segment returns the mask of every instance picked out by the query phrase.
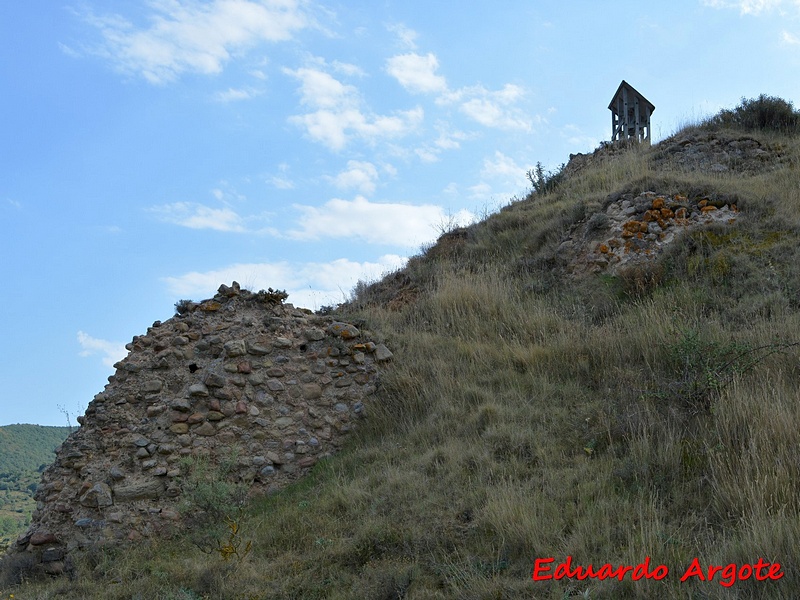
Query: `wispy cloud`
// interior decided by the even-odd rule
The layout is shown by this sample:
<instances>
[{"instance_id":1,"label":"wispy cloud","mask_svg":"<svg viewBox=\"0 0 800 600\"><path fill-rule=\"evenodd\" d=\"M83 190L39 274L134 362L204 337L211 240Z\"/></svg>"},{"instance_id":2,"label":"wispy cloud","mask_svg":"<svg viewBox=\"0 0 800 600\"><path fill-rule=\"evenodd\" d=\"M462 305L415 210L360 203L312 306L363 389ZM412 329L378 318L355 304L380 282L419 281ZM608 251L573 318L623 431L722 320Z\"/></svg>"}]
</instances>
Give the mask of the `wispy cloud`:
<instances>
[{"instance_id":1,"label":"wispy cloud","mask_svg":"<svg viewBox=\"0 0 800 600\"><path fill-rule=\"evenodd\" d=\"M249 100L254 98L262 94L261 91L250 88L243 88L239 89L233 88L229 88L228 90L217 92L214 96L214 98L217 102L226 103Z\"/></svg>"},{"instance_id":2,"label":"wispy cloud","mask_svg":"<svg viewBox=\"0 0 800 600\"><path fill-rule=\"evenodd\" d=\"M274 186L275 188L283 190L289 190L294 189L295 185L293 181L285 177L277 176L272 176L267 179L267 182Z\"/></svg>"},{"instance_id":3,"label":"wispy cloud","mask_svg":"<svg viewBox=\"0 0 800 600\"><path fill-rule=\"evenodd\" d=\"M136 74L155 84L163 84L175 79L185 72L208 74L219 73L235 52L240 52L262 42L279 42L291 39L294 33L310 25L299 0L214 0L210 2L199 2L195 0L151 0L148 4L150 11L146 16L147 26L140 27L124 16L116 14L97 15L93 13L82 14L86 21L98 29L103 39L98 47L83 50L109 59L120 71Z\"/></svg>"},{"instance_id":4,"label":"wispy cloud","mask_svg":"<svg viewBox=\"0 0 800 600\"><path fill-rule=\"evenodd\" d=\"M593 136L588 135L583 132L580 127L573 124L566 124L561 132L561 136L566 139L570 146L581 151L592 151L599 146L601 140Z\"/></svg>"},{"instance_id":5,"label":"wispy cloud","mask_svg":"<svg viewBox=\"0 0 800 600\"><path fill-rule=\"evenodd\" d=\"M290 178L289 173L291 169L290 165L286 163L280 163L278 167L279 174L268 176L266 182L281 190L287 190L294 189L295 185L294 181Z\"/></svg>"},{"instance_id":6,"label":"wispy cloud","mask_svg":"<svg viewBox=\"0 0 800 600\"><path fill-rule=\"evenodd\" d=\"M345 259L338 259L326 262L295 263L286 261L271 263L237 263L219 269L202 272L196 271L162 279L171 295L176 298L192 298L198 300L212 296L220 284L236 280L246 287L255 291L269 287L286 290L289 295L288 301L296 305L315 309L322 306L342 302L359 280L373 280L404 265L407 258L389 253L373 261L358 262Z\"/></svg>"},{"instance_id":7,"label":"wispy cloud","mask_svg":"<svg viewBox=\"0 0 800 600\"><path fill-rule=\"evenodd\" d=\"M756 15L782 9L785 7L800 9L800 0L702 0L705 5L715 8L735 8L739 10L742 15Z\"/></svg>"},{"instance_id":8,"label":"wispy cloud","mask_svg":"<svg viewBox=\"0 0 800 600\"><path fill-rule=\"evenodd\" d=\"M335 151L341 151L354 136L370 143L386 138L402 137L417 128L424 118L424 111L419 107L404 111L398 111L391 115L374 115L364 108L362 99L354 86L341 82L328 73L316 68L305 67L295 70L285 69L284 72L300 82L301 103L310 108L312 112L290 117L290 122L304 129L309 137Z\"/></svg>"},{"instance_id":9,"label":"wispy cloud","mask_svg":"<svg viewBox=\"0 0 800 600\"><path fill-rule=\"evenodd\" d=\"M246 232L243 219L235 211L228 207L214 208L200 204L185 202L177 202L169 204L151 207L147 210L154 214L162 221L193 229L208 229L226 232Z\"/></svg>"},{"instance_id":10,"label":"wispy cloud","mask_svg":"<svg viewBox=\"0 0 800 600\"><path fill-rule=\"evenodd\" d=\"M358 66L353 64L340 62L341 61L333 61L331 65L335 71L349 77L363 77L367 74Z\"/></svg>"},{"instance_id":11,"label":"wispy cloud","mask_svg":"<svg viewBox=\"0 0 800 600\"><path fill-rule=\"evenodd\" d=\"M500 151L496 151L493 157L484 159L484 165L481 174L483 177L490 178L511 179L524 178L525 169L517 164L512 158L507 156Z\"/></svg>"},{"instance_id":12,"label":"wispy cloud","mask_svg":"<svg viewBox=\"0 0 800 600\"><path fill-rule=\"evenodd\" d=\"M462 112L472 119L486 127L527 132L532 131L532 119L515 105L524 95L524 90L519 86L512 84L507 84L500 90L494 91L488 90L480 86L472 87L460 92L461 95L473 96L462 102L461 107Z\"/></svg>"},{"instance_id":13,"label":"wispy cloud","mask_svg":"<svg viewBox=\"0 0 800 600\"><path fill-rule=\"evenodd\" d=\"M300 228L288 232L291 238L301 240L315 240L329 238L356 238L372 244L381 244L410 248L434 240L438 236L440 224L451 219L442 207L434 205L416 205L396 203L373 203L359 195L353 200L333 199L319 207L299 205L294 206L303 213L299 220ZM459 224L466 224L474 220L474 215L465 209L452 217Z\"/></svg>"},{"instance_id":14,"label":"wispy cloud","mask_svg":"<svg viewBox=\"0 0 800 600\"><path fill-rule=\"evenodd\" d=\"M77 340L82 349L79 355L85 357L91 356L101 354L103 365L112 366L127 356L128 352L125 348L125 343L109 341L93 337L82 331L78 331L77 336Z\"/></svg>"},{"instance_id":15,"label":"wispy cloud","mask_svg":"<svg viewBox=\"0 0 800 600\"><path fill-rule=\"evenodd\" d=\"M800 45L800 37L787 31L782 31L782 40L785 44L792 45Z\"/></svg>"},{"instance_id":16,"label":"wispy cloud","mask_svg":"<svg viewBox=\"0 0 800 600\"><path fill-rule=\"evenodd\" d=\"M462 141L469 139L470 135L458 130L450 130L445 126L441 124L436 126L439 132L438 138L431 142L426 143L415 151L419 158L425 162L435 162L439 160L441 154L445 151L459 149Z\"/></svg>"},{"instance_id":17,"label":"wispy cloud","mask_svg":"<svg viewBox=\"0 0 800 600\"><path fill-rule=\"evenodd\" d=\"M509 83L499 90L490 90L481 85L467 86L452 91L448 86L446 78L438 73L439 61L433 53L423 55L413 52L390 57L386 63L386 72L398 81L403 88L412 93L436 94L438 105L458 104L461 110L466 116L485 127L509 130L531 131L533 120L529 117L517 106L526 94L522 87ZM430 162L436 159L436 152L427 148L416 151L422 159Z\"/></svg>"},{"instance_id":18,"label":"wispy cloud","mask_svg":"<svg viewBox=\"0 0 800 600\"><path fill-rule=\"evenodd\" d=\"M527 187L525 172L526 168L522 166L513 158L500 151L495 151L493 155L485 157L480 172L480 180L467 188L470 198L485 203L493 203L497 197L509 198L519 193Z\"/></svg>"},{"instance_id":19,"label":"wispy cloud","mask_svg":"<svg viewBox=\"0 0 800 600\"><path fill-rule=\"evenodd\" d=\"M390 32L395 34L402 45L409 49L416 49L417 46L416 41L418 37L418 33L412 29L408 28L405 24L399 23L388 25L387 28Z\"/></svg>"}]
</instances>

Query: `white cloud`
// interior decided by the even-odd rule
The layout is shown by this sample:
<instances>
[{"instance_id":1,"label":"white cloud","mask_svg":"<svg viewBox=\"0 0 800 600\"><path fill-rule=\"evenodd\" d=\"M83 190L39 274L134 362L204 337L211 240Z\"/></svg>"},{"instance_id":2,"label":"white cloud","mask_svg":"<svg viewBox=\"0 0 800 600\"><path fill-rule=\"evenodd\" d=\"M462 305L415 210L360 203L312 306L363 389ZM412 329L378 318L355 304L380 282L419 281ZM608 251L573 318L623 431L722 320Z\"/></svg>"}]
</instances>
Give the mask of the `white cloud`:
<instances>
[{"instance_id":1,"label":"white cloud","mask_svg":"<svg viewBox=\"0 0 800 600\"><path fill-rule=\"evenodd\" d=\"M234 88L230 88L227 90L218 92L214 95L214 99L219 102L224 103L247 100L254 98L262 94L260 91L249 88L236 89Z\"/></svg>"},{"instance_id":2,"label":"white cloud","mask_svg":"<svg viewBox=\"0 0 800 600\"><path fill-rule=\"evenodd\" d=\"M284 190L289 190L294 189L295 185L294 182L289 179L283 177L277 176L272 176L266 181L271 184L276 188Z\"/></svg>"},{"instance_id":3,"label":"white cloud","mask_svg":"<svg viewBox=\"0 0 800 600\"><path fill-rule=\"evenodd\" d=\"M282 163L278 165L279 175L274 175L267 178L267 183L271 184L276 188L285 190L294 189L295 185L288 175L291 167L286 163Z\"/></svg>"},{"instance_id":4,"label":"white cloud","mask_svg":"<svg viewBox=\"0 0 800 600\"><path fill-rule=\"evenodd\" d=\"M387 62L386 70L393 77L406 89L412 92L429 93L442 93L447 91L446 79L442 76L435 73L439 65L436 56L430 52L424 56L414 53L410 53L392 57Z\"/></svg>"},{"instance_id":5,"label":"white cloud","mask_svg":"<svg viewBox=\"0 0 800 600\"><path fill-rule=\"evenodd\" d=\"M438 150L429 146L425 146L417 149L415 151L420 160L426 163L432 163L436 162L440 159Z\"/></svg>"},{"instance_id":6,"label":"white cloud","mask_svg":"<svg viewBox=\"0 0 800 600\"><path fill-rule=\"evenodd\" d=\"M426 144L422 147L415 150L415 152L422 161L430 163L439 161L442 151L459 149L461 145L461 141L468 139L468 135L460 131L447 131L441 124L437 128L439 131L439 137L431 143Z\"/></svg>"},{"instance_id":7,"label":"white cloud","mask_svg":"<svg viewBox=\"0 0 800 600\"><path fill-rule=\"evenodd\" d=\"M496 151L493 158L485 158L481 176L490 178L515 179L519 177L524 177L525 170L521 167L511 158L505 155L501 151Z\"/></svg>"},{"instance_id":8,"label":"white cloud","mask_svg":"<svg viewBox=\"0 0 800 600\"><path fill-rule=\"evenodd\" d=\"M493 187L483 181L468 188L471 198L481 200L486 200L491 198L493 191Z\"/></svg>"},{"instance_id":9,"label":"white cloud","mask_svg":"<svg viewBox=\"0 0 800 600\"><path fill-rule=\"evenodd\" d=\"M376 184L379 178L378 170L373 163L351 160L347 164L347 169L331 179L332 183L338 188L344 190L355 189L364 194L370 194L374 192L376 188Z\"/></svg>"},{"instance_id":10,"label":"white cloud","mask_svg":"<svg viewBox=\"0 0 800 600\"><path fill-rule=\"evenodd\" d=\"M405 264L407 258L392 254L381 256L375 261L358 262L345 259L338 259L327 262L292 263L285 261L273 263L242 263L204 272L192 272L177 276L162 278L170 294L176 298L192 298L198 300L213 296L220 283L229 283L235 280L253 291L270 288L286 290L289 295L288 301L296 305L316 309L324 305L336 304L346 299L350 291L359 280L373 280L384 274L400 268Z\"/></svg>"},{"instance_id":11,"label":"white cloud","mask_svg":"<svg viewBox=\"0 0 800 600\"><path fill-rule=\"evenodd\" d=\"M442 191L443 194L454 196L459 194L459 185L454 182L450 182Z\"/></svg>"},{"instance_id":12,"label":"white cloud","mask_svg":"<svg viewBox=\"0 0 800 600\"><path fill-rule=\"evenodd\" d=\"M374 203L359 195L353 201L334 199L319 207L295 205L302 213L299 222L300 228L289 232L289 237L300 240L313 240L327 238L358 238L372 244L382 244L405 247L415 247L438 238L440 224L451 219L442 207L434 205L415 205L395 203ZM464 209L452 217L459 224L466 224L474 221L474 215Z\"/></svg>"},{"instance_id":13,"label":"white cloud","mask_svg":"<svg viewBox=\"0 0 800 600\"><path fill-rule=\"evenodd\" d=\"M170 223L193 229L209 229L226 232L246 232L242 218L230 208L212 208L200 204L185 202L177 202L170 204L152 207L147 210L153 213L161 220Z\"/></svg>"},{"instance_id":14,"label":"white cloud","mask_svg":"<svg viewBox=\"0 0 800 600\"><path fill-rule=\"evenodd\" d=\"M352 77L356 76L360 77L364 77L366 74L361 68L355 65L349 63L345 63L338 61L333 61L331 64L334 70L344 75Z\"/></svg>"},{"instance_id":15,"label":"white cloud","mask_svg":"<svg viewBox=\"0 0 800 600\"><path fill-rule=\"evenodd\" d=\"M475 121L487 127L511 130L531 131L532 126L531 119L515 106L525 97L525 90L516 84L506 84L499 90L491 91L480 85L468 86L453 90L449 89L445 77L437 73L439 66L438 58L432 53L422 55L414 52L391 57L387 62L386 72L393 77L408 91L414 93L430 93L439 94L436 103L440 105L459 104L462 112ZM437 161L437 152L430 148L424 148L416 152L422 159L428 162Z\"/></svg>"},{"instance_id":16,"label":"white cloud","mask_svg":"<svg viewBox=\"0 0 800 600\"><path fill-rule=\"evenodd\" d=\"M207 2L192 0L151 0L148 4L152 11L147 15L148 27L138 27L125 17L118 15L97 16L91 13L84 15L85 19L99 30L103 38L102 46L88 51L111 60L116 67L124 72L138 74L155 85L169 82L186 72L209 74L219 73L234 54L262 42L276 42L289 40L295 32L308 26L309 22L297 0L214 0Z\"/></svg>"},{"instance_id":17,"label":"white cloud","mask_svg":"<svg viewBox=\"0 0 800 600\"><path fill-rule=\"evenodd\" d=\"M586 135L579 127L573 124L568 124L564 127L561 135L566 139L571 148L578 152L583 152L592 151L599 146L601 140L593 136Z\"/></svg>"},{"instance_id":18,"label":"white cloud","mask_svg":"<svg viewBox=\"0 0 800 600\"><path fill-rule=\"evenodd\" d=\"M792 45L800 45L800 37L791 33L787 31L782 31L782 41L787 44Z\"/></svg>"},{"instance_id":19,"label":"white cloud","mask_svg":"<svg viewBox=\"0 0 800 600\"><path fill-rule=\"evenodd\" d=\"M392 116L366 115L356 108L338 111L320 110L312 113L290 117L290 122L305 129L310 138L335 151L342 150L354 135L370 143L382 138L402 137L417 128L423 119L424 113L422 109L418 108L407 111L399 111Z\"/></svg>"},{"instance_id":20,"label":"white cloud","mask_svg":"<svg viewBox=\"0 0 800 600\"><path fill-rule=\"evenodd\" d=\"M79 355L86 357L98 354L102 355L102 361L104 365L112 366L127 356L128 352L125 348L125 344L118 342L113 342L101 339L95 338L82 331L78 331L77 336L77 340L82 349Z\"/></svg>"},{"instance_id":21,"label":"white cloud","mask_svg":"<svg viewBox=\"0 0 800 600\"><path fill-rule=\"evenodd\" d=\"M456 97L463 96L474 96L461 104L461 110L470 118L487 127L511 130L531 131L532 127L531 119L520 110L514 106L524 95L524 90L518 86L511 84L506 84L501 90L495 91L487 90L481 86L466 89L459 91Z\"/></svg>"},{"instance_id":22,"label":"white cloud","mask_svg":"<svg viewBox=\"0 0 800 600\"><path fill-rule=\"evenodd\" d=\"M311 108L314 112L290 117L290 122L305 129L309 137L335 151L343 149L354 135L370 143L382 138L401 137L416 129L425 117L422 108L396 112L391 116L370 114L363 111L361 99L355 87L342 83L326 72L311 68L302 68L295 70L284 69L286 74L294 77L300 81L301 103Z\"/></svg>"},{"instance_id":23,"label":"white cloud","mask_svg":"<svg viewBox=\"0 0 800 600\"><path fill-rule=\"evenodd\" d=\"M284 73L293 77L300 81L301 103L319 109L333 109L357 105L359 101L357 89L353 86L342 83L326 72L312 68L301 68L296 70L284 69Z\"/></svg>"},{"instance_id":24,"label":"white cloud","mask_svg":"<svg viewBox=\"0 0 800 600\"><path fill-rule=\"evenodd\" d=\"M495 151L493 156L485 157L480 173L481 181L468 188L470 197L484 203L492 201L497 197L510 198L527 187L526 168L521 166L512 158L499 151Z\"/></svg>"}]
</instances>

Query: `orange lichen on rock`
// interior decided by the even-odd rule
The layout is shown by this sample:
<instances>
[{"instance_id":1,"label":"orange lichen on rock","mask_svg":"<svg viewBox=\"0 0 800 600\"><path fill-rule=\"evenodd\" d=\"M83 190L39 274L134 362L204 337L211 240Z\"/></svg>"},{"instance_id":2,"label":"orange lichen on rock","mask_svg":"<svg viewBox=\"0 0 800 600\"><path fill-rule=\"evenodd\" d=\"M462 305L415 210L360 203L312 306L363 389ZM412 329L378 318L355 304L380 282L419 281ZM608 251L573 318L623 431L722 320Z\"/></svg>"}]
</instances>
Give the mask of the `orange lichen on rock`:
<instances>
[{"instance_id":1,"label":"orange lichen on rock","mask_svg":"<svg viewBox=\"0 0 800 600\"><path fill-rule=\"evenodd\" d=\"M657 209L662 209L664 206L664 202L665 202L663 197L658 197L656 198L655 198L652 204L652 209L659 210Z\"/></svg>"},{"instance_id":2,"label":"orange lichen on rock","mask_svg":"<svg viewBox=\"0 0 800 600\"><path fill-rule=\"evenodd\" d=\"M701 212L706 213L718 210L716 206L710 205L706 205L701 208Z\"/></svg>"},{"instance_id":3,"label":"orange lichen on rock","mask_svg":"<svg viewBox=\"0 0 800 600\"><path fill-rule=\"evenodd\" d=\"M598 251L603 254L608 254L610 250L608 245L604 243L601 243L598 248Z\"/></svg>"},{"instance_id":4,"label":"orange lichen on rock","mask_svg":"<svg viewBox=\"0 0 800 600\"><path fill-rule=\"evenodd\" d=\"M702 199L698 204L698 205L701 209L707 206L708 204L708 199Z\"/></svg>"},{"instance_id":5,"label":"orange lichen on rock","mask_svg":"<svg viewBox=\"0 0 800 600\"><path fill-rule=\"evenodd\" d=\"M649 210L645 212L643 219L644 222L651 222L656 220L657 216L657 212L652 210Z\"/></svg>"},{"instance_id":6,"label":"orange lichen on rock","mask_svg":"<svg viewBox=\"0 0 800 600\"><path fill-rule=\"evenodd\" d=\"M674 216L674 212L670 209L665 207L660 209L661 215L662 217L666 219L675 217Z\"/></svg>"},{"instance_id":7,"label":"orange lichen on rock","mask_svg":"<svg viewBox=\"0 0 800 600\"><path fill-rule=\"evenodd\" d=\"M688 201L688 198L685 196L678 194L674 196L674 200L677 202L684 202Z\"/></svg>"},{"instance_id":8,"label":"orange lichen on rock","mask_svg":"<svg viewBox=\"0 0 800 600\"><path fill-rule=\"evenodd\" d=\"M641 222L639 227L639 231L643 233L647 233L649 228L648 223L642 222Z\"/></svg>"},{"instance_id":9,"label":"orange lichen on rock","mask_svg":"<svg viewBox=\"0 0 800 600\"><path fill-rule=\"evenodd\" d=\"M640 222L633 220L634 221L629 221L623 224L623 231L638 232L640 228Z\"/></svg>"},{"instance_id":10,"label":"orange lichen on rock","mask_svg":"<svg viewBox=\"0 0 800 600\"><path fill-rule=\"evenodd\" d=\"M206 312L216 312L222 308L222 304L218 302L212 300L210 301L206 301L200 304L199 309Z\"/></svg>"},{"instance_id":11,"label":"orange lichen on rock","mask_svg":"<svg viewBox=\"0 0 800 600\"><path fill-rule=\"evenodd\" d=\"M674 215L676 219L685 219L687 216L687 212L686 208L682 207L676 210Z\"/></svg>"}]
</instances>

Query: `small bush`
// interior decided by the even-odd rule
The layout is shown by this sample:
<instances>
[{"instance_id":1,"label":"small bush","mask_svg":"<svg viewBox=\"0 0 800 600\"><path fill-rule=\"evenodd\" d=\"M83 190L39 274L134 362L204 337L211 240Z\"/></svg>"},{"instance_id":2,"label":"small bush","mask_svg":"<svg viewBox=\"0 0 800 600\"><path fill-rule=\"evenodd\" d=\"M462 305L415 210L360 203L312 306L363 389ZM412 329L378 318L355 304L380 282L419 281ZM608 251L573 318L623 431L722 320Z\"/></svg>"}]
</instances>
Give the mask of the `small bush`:
<instances>
[{"instance_id":1,"label":"small bush","mask_svg":"<svg viewBox=\"0 0 800 600\"><path fill-rule=\"evenodd\" d=\"M794 108L792 103L779 98L761 94L758 98L750 99L743 98L738 106L734 109L724 109L711 120L712 124L728 127L739 127L748 131L759 130L765 130L792 133L800 130L800 114Z\"/></svg>"},{"instance_id":2,"label":"small bush","mask_svg":"<svg viewBox=\"0 0 800 600\"><path fill-rule=\"evenodd\" d=\"M288 297L288 293L283 290L273 290L271 287L266 290L261 290L254 295L258 301L273 305L278 305L283 303Z\"/></svg>"},{"instance_id":3,"label":"small bush","mask_svg":"<svg viewBox=\"0 0 800 600\"><path fill-rule=\"evenodd\" d=\"M177 315L183 315L188 313L192 311L197 305L193 301L186 299L182 299L175 303L175 311Z\"/></svg>"},{"instance_id":4,"label":"small bush","mask_svg":"<svg viewBox=\"0 0 800 600\"><path fill-rule=\"evenodd\" d=\"M183 501L182 510L190 529L189 539L202 551L208 553L218 552L226 562L232 555L241 559L249 553L250 541L243 546L238 520L243 508L248 488L244 484L228 481L230 468L237 458L232 457L228 464L214 465L206 458L193 458L184 460L181 464L183 489Z\"/></svg>"},{"instance_id":5,"label":"small bush","mask_svg":"<svg viewBox=\"0 0 800 600\"><path fill-rule=\"evenodd\" d=\"M0 588L21 585L28 581L35 579L37 574L36 568L37 566L35 557L28 552L5 555L0 562Z\"/></svg>"},{"instance_id":6,"label":"small bush","mask_svg":"<svg viewBox=\"0 0 800 600\"><path fill-rule=\"evenodd\" d=\"M527 171L526 175L532 186L535 193L541 195L553 192L563 179L565 165L563 164L555 171L545 171L541 162L537 162L536 167Z\"/></svg>"}]
</instances>

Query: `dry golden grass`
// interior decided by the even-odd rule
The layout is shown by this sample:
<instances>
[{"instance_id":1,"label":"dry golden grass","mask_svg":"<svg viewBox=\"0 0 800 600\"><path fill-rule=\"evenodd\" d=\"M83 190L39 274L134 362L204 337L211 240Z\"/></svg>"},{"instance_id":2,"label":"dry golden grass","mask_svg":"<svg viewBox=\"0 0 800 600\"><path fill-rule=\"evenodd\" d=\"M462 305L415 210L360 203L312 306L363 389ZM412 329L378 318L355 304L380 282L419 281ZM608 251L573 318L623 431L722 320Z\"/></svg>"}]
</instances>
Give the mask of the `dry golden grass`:
<instances>
[{"instance_id":1,"label":"dry golden grass","mask_svg":"<svg viewBox=\"0 0 800 600\"><path fill-rule=\"evenodd\" d=\"M422 292L399 311L371 301L388 292L361 286L360 297L341 311L386 339L396 356L366 420L342 453L318 465L309 478L274 496L251 503L240 521L242 535L253 542L252 551L240 560L221 561L219 554L204 554L181 539L119 553L99 553L78 565L79 580L48 582L10 589L18 598L373 598L377 600L468 598L800 598L800 461L800 399L798 395L800 324L798 139L768 134L794 161L763 176L655 170L652 149L636 148L564 181L552 194L518 201L469 229L462 243L413 259L405 274ZM612 191L709 189L741 198L742 216L732 227L694 233L661 258L662 282L634 292L613 276L593 276L577 281L560 276L552 260L562 232L599 209ZM569 556L578 564L668 565L670 573L663 581L530 580L536 558ZM778 561L786 575L778 581L744 581L728 587L695 579L681 583L680 576L695 556L703 565Z\"/></svg>"}]
</instances>

